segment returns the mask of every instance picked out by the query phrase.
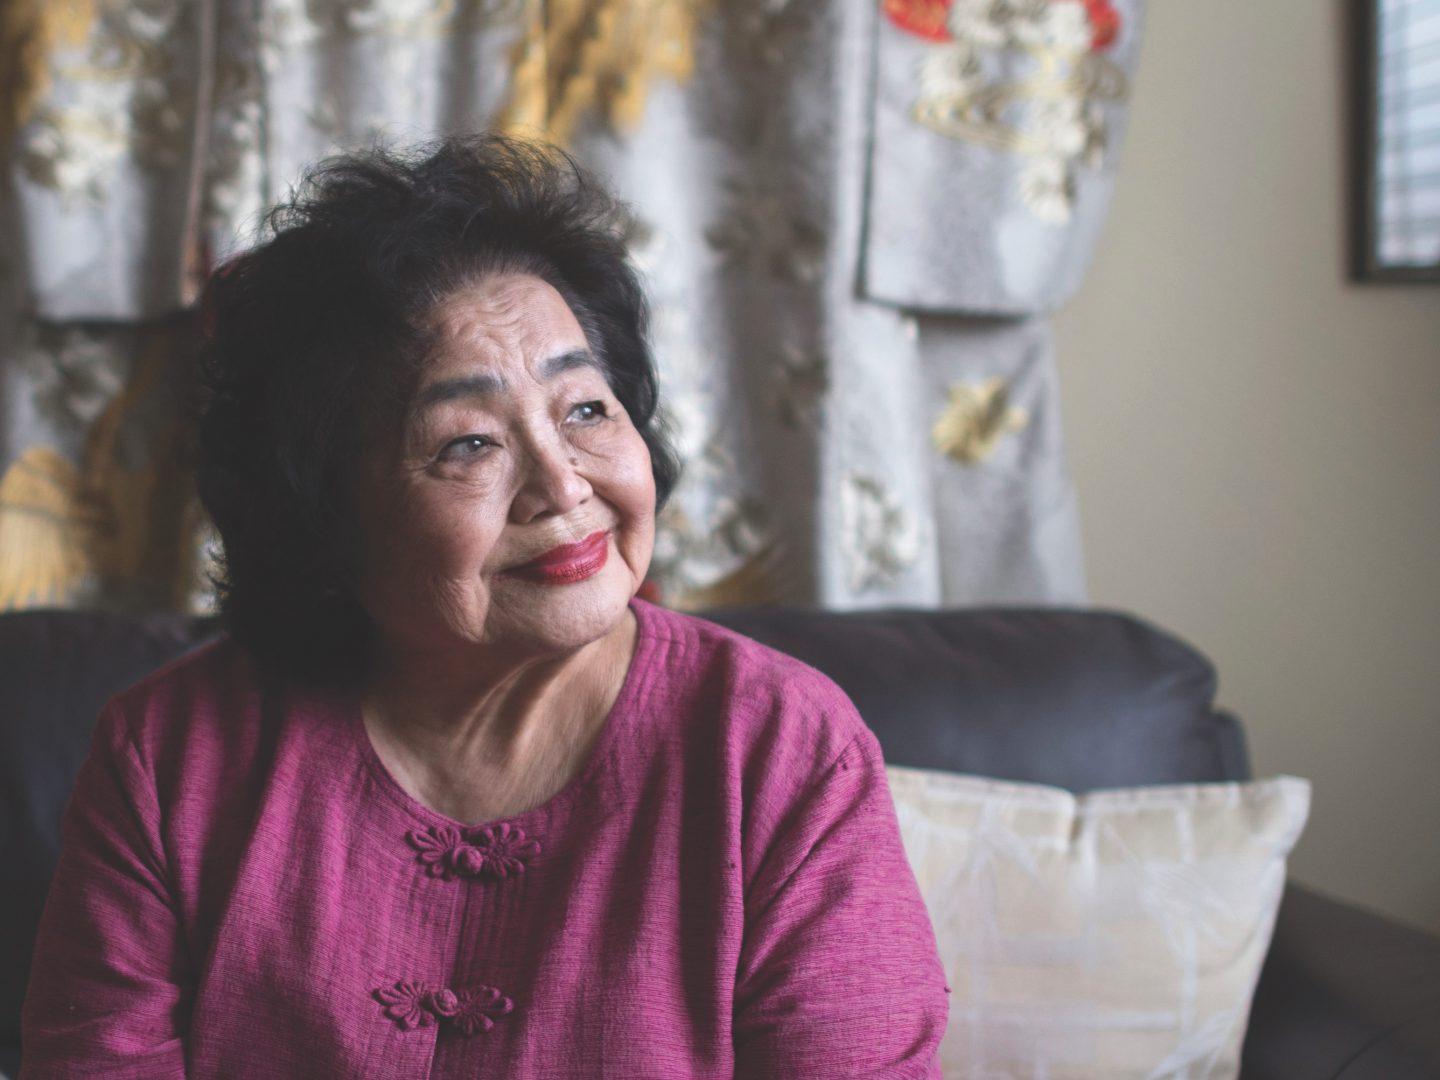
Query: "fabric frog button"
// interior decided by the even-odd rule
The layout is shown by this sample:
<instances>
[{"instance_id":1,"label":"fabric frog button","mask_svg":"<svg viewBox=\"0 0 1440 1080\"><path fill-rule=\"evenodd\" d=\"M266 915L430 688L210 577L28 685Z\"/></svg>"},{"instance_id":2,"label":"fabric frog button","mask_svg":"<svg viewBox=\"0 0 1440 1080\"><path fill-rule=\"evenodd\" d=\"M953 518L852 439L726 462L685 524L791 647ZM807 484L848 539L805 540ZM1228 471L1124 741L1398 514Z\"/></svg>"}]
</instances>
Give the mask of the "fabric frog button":
<instances>
[{"instance_id":1,"label":"fabric frog button","mask_svg":"<svg viewBox=\"0 0 1440 1080\"><path fill-rule=\"evenodd\" d=\"M432 992L429 998L429 1006L432 1012L467 1036L491 1029L495 1025L492 1017L507 1014L513 1010L513 1001L494 987L482 986L456 991L446 988Z\"/></svg>"},{"instance_id":2,"label":"fabric frog button","mask_svg":"<svg viewBox=\"0 0 1440 1080\"><path fill-rule=\"evenodd\" d=\"M401 979L388 986L373 989L372 995L383 1007L383 1013L406 1031L427 1027L438 1021L468 1037L494 1027L494 1018L513 1012L514 1002L495 987L483 985L457 990L445 987L431 988L407 979Z\"/></svg>"},{"instance_id":3,"label":"fabric frog button","mask_svg":"<svg viewBox=\"0 0 1440 1080\"><path fill-rule=\"evenodd\" d=\"M496 825L474 826L462 830L452 825L432 826L426 830L409 830L405 838L419 853L419 858L431 876L449 880L458 876L502 878L523 873L527 861L542 849L536 840L527 837L522 829L508 822Z\"/></svg>"},{"instance_id":4,"label":"fabric frog button","mask_svg":"<svg viewBox=\"0 0 1440 1080\"><path fill-rule=\"evenodd\" d=\"M401 979L390 986L375 989L372 993L384 1007L384 1014L395 1021L401 1027L406 1030L430 1026L434 1021L434 1015L428 1005L428 990L408 979Z\"/></svg>"}]
</instances>

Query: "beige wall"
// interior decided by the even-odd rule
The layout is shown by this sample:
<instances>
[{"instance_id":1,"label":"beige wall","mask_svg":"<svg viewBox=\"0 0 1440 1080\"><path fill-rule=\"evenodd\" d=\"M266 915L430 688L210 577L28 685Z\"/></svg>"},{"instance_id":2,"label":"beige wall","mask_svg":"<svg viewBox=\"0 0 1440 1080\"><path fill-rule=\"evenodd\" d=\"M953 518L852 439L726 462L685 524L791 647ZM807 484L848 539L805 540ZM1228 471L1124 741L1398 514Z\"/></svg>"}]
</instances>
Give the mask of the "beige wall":
<instances>
[{"instance_id":1,"label":"beige wall","mask_svg":"<svg viewBox=\"0 0 1440 1080\"><path fill-rule=\"evenodd\" d=\"M1203 4L1149 0L1128 135L1107 231L1084 287L1056 319L1068 449L1080 500L1090 591L1096 604L1133 610L1180 634L1214 659L1220 674L1219 700L1246 720L1256 775L1289 772L1312 779L1315 807L1292 863L1295 876L1327 891L1440 932L1440 322L1440 286L1356 286L1346 281L1346 23L1340 0L1231 0Z\"/></svg>"}]
</instances>

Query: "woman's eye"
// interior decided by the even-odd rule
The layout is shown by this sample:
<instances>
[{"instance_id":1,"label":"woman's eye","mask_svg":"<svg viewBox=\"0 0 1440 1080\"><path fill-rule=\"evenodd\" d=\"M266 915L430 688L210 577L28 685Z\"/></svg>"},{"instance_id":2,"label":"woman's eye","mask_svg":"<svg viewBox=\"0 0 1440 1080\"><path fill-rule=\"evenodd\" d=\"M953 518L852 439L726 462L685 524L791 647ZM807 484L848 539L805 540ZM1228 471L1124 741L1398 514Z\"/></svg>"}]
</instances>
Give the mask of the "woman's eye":
<instances>
[{"instance_id":1,"label":"woman's eye","mask_svg":"<svg viewBox=\"0 0 1440 1080\"><path fill-rule=\"evenodd\" d=\"M583 420L595 420L609 416L604 401L596 400L577 404L572 410L572 415L583 410L589 410L588 414L579 417Z\"/></svg>"},{"instance_id":2,"label":"woman's eye","mask_svg":"<svg viewBox=\"0 0 1440 1080\"><path fill-rule=\"evenodd\" d=\"M439 457L443 460L451 460L478 457L491 443L489 439L483 436L475 435L468 435L452 441L441 450Z\"/></svg>"}]
</instances>

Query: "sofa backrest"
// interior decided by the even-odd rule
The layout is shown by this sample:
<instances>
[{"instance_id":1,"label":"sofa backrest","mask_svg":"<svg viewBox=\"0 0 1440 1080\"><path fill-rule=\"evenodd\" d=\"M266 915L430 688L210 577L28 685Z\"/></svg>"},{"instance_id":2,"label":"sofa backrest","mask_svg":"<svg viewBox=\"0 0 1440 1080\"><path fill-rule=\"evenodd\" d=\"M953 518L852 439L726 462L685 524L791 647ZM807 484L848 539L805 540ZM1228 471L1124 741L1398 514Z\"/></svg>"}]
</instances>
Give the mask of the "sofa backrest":
<instances>
[{"instance_id":1,"label":"sofa backrest","mask_svg":"<svg viewBox=\"0 0 1440 1080\"><path fill-rule=\"evenodd\" d=\"M704 615L813 664L845 688L879 739L888 762L1058 785L1078 791L1107 786L1242 779L1248 775L1243 737L1235 719L1214 710L1215 670L1202 655L1173 637L1130 615L1086 610L997 608L939 611L895 609L849 612L771 608L712 610ZM30 611L0 614L0 1045L15 1046L34 933L58 855L60 818L100 709L109 697L182 652L198 647L220 631L215 619L172 613L133 615L92 611Z\"/></svg>"},{"instance_id":2,"label":"sofa backrest","mask_svg":"<svg viewBox=\"0 0 1440 1080\"><path fill-rule=\"evenodd\" d=\"M134 615L96 611L35 610L0 614L0 1046L19 1046L19 1012L27 983L33 942L46 892L58 859L60 815L89 745L95 720L107 699L173 657L203 642L218 632L213 621L174 613Z\"/></svg>"},{"instance_id":3,"label":"sofa backrest","mask_svg":"<svg viewBox=\"0 0 1440 1080\"><path fill-rule=\"evenodd\" d=\"M1078 792L1107 787L1249 779L1249 764L1243 732L1235 717L1214 707L1216 676L1212 663L1192 647L1134 615L1090 609L995 607L935 611L897 608L842 612L754 607L706 611L704 616L813 664L846 690L882 744L888 763L1054 785Z\"/></svg>"}]
</instances>

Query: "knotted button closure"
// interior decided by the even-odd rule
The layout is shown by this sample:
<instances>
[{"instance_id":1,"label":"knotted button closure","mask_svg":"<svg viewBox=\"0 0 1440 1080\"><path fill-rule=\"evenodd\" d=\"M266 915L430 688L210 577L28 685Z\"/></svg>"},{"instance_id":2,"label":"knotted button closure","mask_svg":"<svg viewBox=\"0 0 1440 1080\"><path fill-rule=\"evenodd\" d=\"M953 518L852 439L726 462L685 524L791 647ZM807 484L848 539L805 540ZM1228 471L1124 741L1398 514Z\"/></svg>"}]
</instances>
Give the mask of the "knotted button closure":
<instances>
[{"instance_id":1,"label":"knotted button closure","mask_svg":"<svg viewBox=\"0 0 1440 1080\"><path fill-rule=\"evenodd\" d=\"M439 1021L467 1036L492 1029L495 1018L513 1012L514 1002L494 986L482 985L456 990L446 987L429 987L408 979L401 979L388 986L376 988L371 993L382 1006L384 1014L406 1031L427 1027Z\"/></svg>"},{"instance_id":2,"label":"knotted button closure","mask_svg":"<svg viewBox=\"0 0 1440 1080\"><path fill-rule=\"evenodd\" d=\"M478 877L503 878L524 872L527 861L541 850L539 843L517 826L506 822L495 825L473 826L463 829L450 825L432 826L425 830L414 829L406 832L406 839L419 853L419 858L431 876L448 880L458 877Z\"/></svg>"}]
</instances>

